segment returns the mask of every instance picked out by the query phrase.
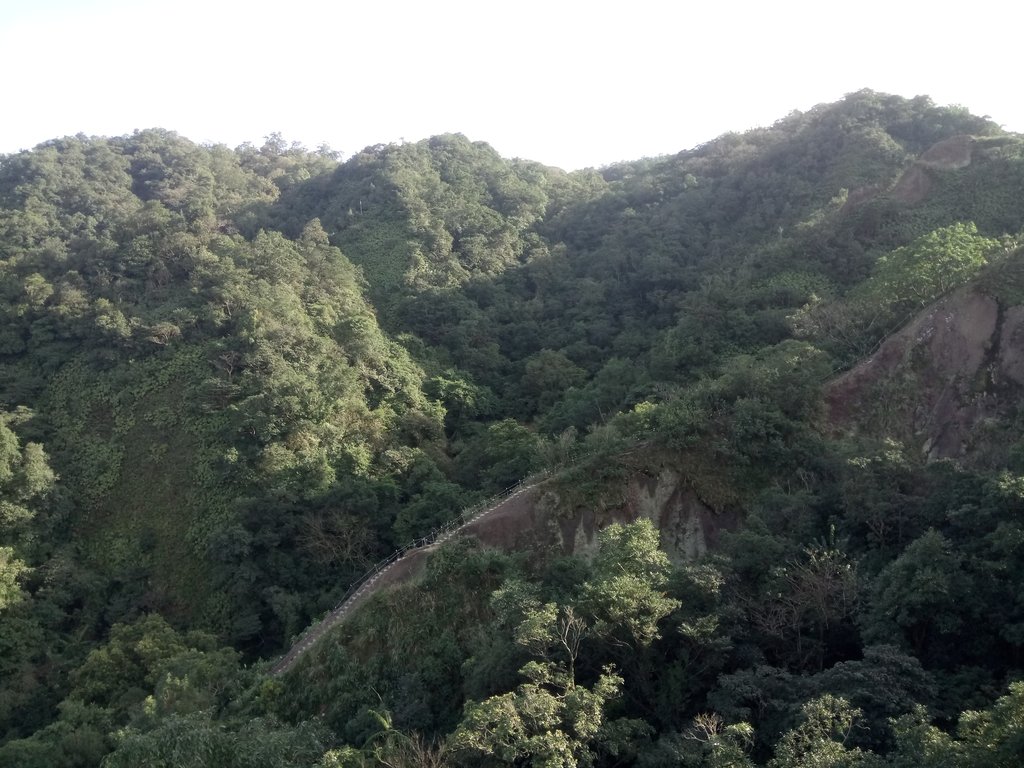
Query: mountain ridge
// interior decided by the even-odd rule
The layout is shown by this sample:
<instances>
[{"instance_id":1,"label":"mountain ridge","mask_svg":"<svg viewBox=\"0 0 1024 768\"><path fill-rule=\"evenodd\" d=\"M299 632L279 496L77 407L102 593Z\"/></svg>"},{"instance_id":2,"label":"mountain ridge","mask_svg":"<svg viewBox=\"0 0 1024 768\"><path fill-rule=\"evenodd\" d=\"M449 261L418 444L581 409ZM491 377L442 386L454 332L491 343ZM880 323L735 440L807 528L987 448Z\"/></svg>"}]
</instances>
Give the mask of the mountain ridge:
<instances>
[{"instance_id":1,"label":"mountain ridge","mask_svg":"<svg viewBox=\"0 0 1024 768\"><path fill-rule=\"evenodd\" d=\"M784 755L825 711L864 725L839 747L819 733L812 743L900 766L922 732L952 755L987 749L948 725L1015 707L1024 614L1016 602L1023 423L1016 411L1016 308L1024 304L1020 275L1024 147L1021 138L963 110L864 91L742 134L730 133L679 154L566 174L451 134L409 144L370 147L345 161L270 137L263 147L200 146L159 128L106 139L67 137L0 159L0 613L5 647L0 669L0 761L26 766L157 765L186 742L239 766L258 753L279 764L401 764L399 744L443 745L460 766L536 761L557 731L571 763L714 765L716 745L732 745L737 765L797 766ZM419 578L374 596L375 611L355 611L303 663L304 674L264 678L265 664L375 562L536 469L566 467L537 504L479 534L523 546L506 552L460 536L425 561ZM988 323L952 352L960 332L948 313ZM495 725L524 723L511 747L488 742ZM830 427L828 396L856 414ZM532 729L535 707L551 713L551 728ZM586 702L586 718L571 717L572 702ZM856 364L878 346L872 371Z\"/></svg>"}]
</instances>

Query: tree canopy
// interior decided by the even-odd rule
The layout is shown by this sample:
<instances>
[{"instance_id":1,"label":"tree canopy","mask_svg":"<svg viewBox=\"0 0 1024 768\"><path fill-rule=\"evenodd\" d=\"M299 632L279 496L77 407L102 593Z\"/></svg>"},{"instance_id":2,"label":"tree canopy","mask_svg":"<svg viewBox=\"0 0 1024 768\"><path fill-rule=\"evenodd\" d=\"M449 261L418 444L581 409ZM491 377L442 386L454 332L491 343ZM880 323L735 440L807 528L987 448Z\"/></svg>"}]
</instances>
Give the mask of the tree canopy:
<instances>
[{"instance_id":1,"label":"tree canopy","mask_svg":"<svg viewBox=\"0 0 1024 768\"><path fill-rule=\"evenodd\" d=\"M499 153L460 134L365 148L346 159L271 136L260 146L199 145L163 128L117 137L64 137L0 160L0 763L23 766L664 766L1012 766L1020 753L1024 606L1022 375L1016 358L1023 292L1024 139L962 109L863 90L756 130L727 134L681 153L570 173ZM421 555L411 578L375 593L284 677L269 676L267 664L374 564L540 469L550 477L529 516L505 520L508 553L460 537ZM889 378L877 380L844 423L824 388L938 299L979 296L1000 329L978 350L976 374L937 380L923 332ZM940 461L926 430L952 399L964 406L937 437L953 446Z\"/></svg>"}]
</instances>

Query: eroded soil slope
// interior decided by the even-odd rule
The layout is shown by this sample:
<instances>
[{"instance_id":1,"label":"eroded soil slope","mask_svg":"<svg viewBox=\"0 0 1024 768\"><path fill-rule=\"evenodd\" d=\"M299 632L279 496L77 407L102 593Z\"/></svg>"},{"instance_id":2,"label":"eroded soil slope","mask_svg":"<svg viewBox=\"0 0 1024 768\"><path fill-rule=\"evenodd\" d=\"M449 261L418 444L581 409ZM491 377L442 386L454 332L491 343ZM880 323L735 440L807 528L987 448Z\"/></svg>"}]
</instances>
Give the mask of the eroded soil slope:
<instances>
[{"instance_id":1,"label":"eroded soil slope","mask_svg":"<svg viewBox=\"0 0 1024 768\"><path fill-rule=\"evenodd\" d=\"M985 288L974 284L958 290L928 308L886 341L875 354L825 386L831 426L836 430L877 436L894 436L931 459L953 459L976 465L993 465L1005 461L1008 433L1024 390L1024 305L1008 306Z\"/></svg>"}]
</instances>

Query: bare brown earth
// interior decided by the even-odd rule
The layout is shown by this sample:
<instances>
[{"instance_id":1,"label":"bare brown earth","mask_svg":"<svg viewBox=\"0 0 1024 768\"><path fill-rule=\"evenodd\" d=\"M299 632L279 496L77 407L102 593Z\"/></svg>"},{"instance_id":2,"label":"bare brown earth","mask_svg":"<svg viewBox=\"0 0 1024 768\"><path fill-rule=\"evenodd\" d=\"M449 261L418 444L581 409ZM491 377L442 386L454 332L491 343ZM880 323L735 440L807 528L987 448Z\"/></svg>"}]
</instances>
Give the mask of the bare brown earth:
<instances>
[{"instance_id":1,"label":"bare brown earth","mask_svg":"<svg viewBox=\"0 0 1024 768\"><path fill-rule=\"evenodd\" d=\"M664 466L657 476L638 473L629 481L621 502L601 508L588 507L560 512L558 522L561 545L567 554L589 555L597 549L597 533L611 523L630 523L642 519L649 519L660 532L662 548L674 562L693 561L716 545L721 531L734 529L739 524L739 514L734 510L715 511L703 501L677 470Z\"/></svg>"},{"instance_id":2,"label":"bare brown earth","mask_svg":"<svg viewBox=\"0 0 1024 768\"><path fill-rule=\"evenodd\" d=\"M509 498L491 512L470 523L461 530L460 535L474 536L485 546L510 550L530 548L535 544L537 522L537 501L541 494L541 487L534 487L519 495Z\"/></svg>"},{"instance_id":3,"label":"bare brown earth","mask_svg":"<svg viewBox=\"0 0 1024 768\"><path fill-rule=\"evenodd\" d=\"M966 167L971 164L973 141L972 137L967 135L957 135L936 143L923 153L918 159L918 163L930 167L942 170L954 170Z\"/></svg>"},{"instance_id":4,"label":"bare brown earth","mask_svg":"<svg viewBox=\"0 0 1024 768\"><path fill-rule=\"evenodd\" d=\"M990 431L1017 407L1024 383L1024 307L1001 308L997 300L977 287L965 287L929 307L891 337L869 358L825 387L830 424L837 431L880 436L893 434L931 460L951 459L971 464L985 464L1001 449Z\"/></svg>"},{"instance_id":5,"label":"bare brown earth","mask_svg":"<svg viewBox=\"0 0 1024 768\"><path fill-rule=\"evenodd\" d=\"M901 175L890 194L897 199L909 204L917 204L925 199L932 186L933 181L929 171L934 170L945 171L956 170L969 166L972 160L973 138L966 135L957 135L936 143L919 156L916 162Z\"/></svg>"},{"instance_id":6,"label":"bare brown earth","mask_svg":"<svg viewBox=\"0 0 1024 768\"><path fill-rule=\"evenodd\" d=\"M523 515L530 516L534 506L531 502L542 482L538 482L531 485L523 484L455 531L445 534L433 544L409 550L385 566L360 585L358 589L321 620L307 629L271 668L271 674L278 675L285 674L330 631L355 611L373 595L388 588L411 580L421 573L430 554L454 535L477 535L485 545L514 548L526 541L522 534L532 529L522 521Z\"/></svg>"},{"instance_id":7,"label":"bare brown earth","mask_svg":"<svg viewBox=\"0 0 1024 768\"><path fill-rule=\"evenodd\" d=\"M675 561L694 560L716 544L721 530L735 528L740 520L735 512L716 512L702 501L679 473L670 468L663 468L657 476L638 473L630 480L621 499L606 505L591 505L568 509L551 486L540 486L503 504L501 508L464 528L462 534L476 536L484 545L508 550L545 549L555 548L565 554L589 555L596 551L598 531L614 523L631 523L643 518L648 519L660 530L662 548Z\"/></svg>"},{"instance_id":8,"label":"bare brown earth","mask_svg":"<svg viewBox=\"0 0 1024 768\"><path fill-rule=\"evenodd\" d=\"M596 550L598 530L615 522L632 522L641 518L650 519L662 532L662 546L673 560L684 561L698 557L717 541L720 531L738 525L738 514L715 512L702 502L674 470L666 468L656 477L640 474L629 483L624 502L599 509L589 507L565 511L556 492L543 482L523 487L459 529L456 535L475 537L485 546L507 550L541 550L554 548L568 554L588 555ZM431 553L445 542L441 542L410 551L376 575L320 622L307 630L272 668L272 675L285 674L326 635L366 602L374 594L417 578L422 572Z\"/></svg>"},{"instance_id":9,"label":"bare brown earth","mask_svg":"<svg viewBox=\"0 0 1024 768\"><path fill-rule=\"evenodd\" d=\"M919 203L925 199L932 186L932 180L926 168L916 162L904 172L897 181L891 192L892 197L905 203L912 205Z\"/></svg>"},{"instance_id":10,"label":"bare brown earth","mask_svg":"<svg viewBox=\"0 0 1024 768\"><path fill-rule=\"evenodd\" d=\"M889 191L889 195L895 199L910 205L915 205L926 199L934 183L932 172L956 170L969 166L972 161L974 139L967 135L958 135L933 144L912 163L901 175ZM867 202L884 193L885 189L877 185L851 190L843 209L848 210Z\"/></svg>"}]
</instances>

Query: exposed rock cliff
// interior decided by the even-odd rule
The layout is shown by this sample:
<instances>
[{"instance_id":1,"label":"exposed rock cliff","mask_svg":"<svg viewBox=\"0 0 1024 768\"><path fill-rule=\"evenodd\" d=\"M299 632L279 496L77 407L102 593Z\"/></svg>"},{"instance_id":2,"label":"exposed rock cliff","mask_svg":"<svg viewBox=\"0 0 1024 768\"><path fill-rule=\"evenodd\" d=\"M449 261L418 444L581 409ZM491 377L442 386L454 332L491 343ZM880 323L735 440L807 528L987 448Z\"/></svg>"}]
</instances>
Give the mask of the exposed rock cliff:
<instances>
[{"instance_id":1,"label":"exposed rock cliff","mask_svg":"<svg viewBox=\"0 0 1024 768\"><path fill-rule=\"evenodd\" d=\"M990 464L1005 459L1007 426L1012 422L1024 389L1024 306L1007 306L982 286L974 285L958 290L925 310L883 344L875 354L827 385L826 394L831 425L837 430L879 436L896 436L909 446L917 447L929 459L953 459L972 464Z\"/></svg>"},{"instance_id":2,"label":"exposed rock cliff","mask_svg":"<svg viewBox=\"0 0 1024 768\"><path fill-rule=\"evenodd\" d=\"M597 549L597 534L600 529L615 522L632 522L642 518L650 519L661 532L662 547L674 561L692 560L702 555L715 543L721 530L736 527L739 514L731 512L715 512L702 501L679 473L670 468L663 468L657 476L637 474L629 481L621 498L599 505L568 510L557 492L548 487L526 494L514 504L467 527L465 533L476 536L485 545L513 549L559 549L566 554L586 554Z\"/></svg>"}]
</instances>

